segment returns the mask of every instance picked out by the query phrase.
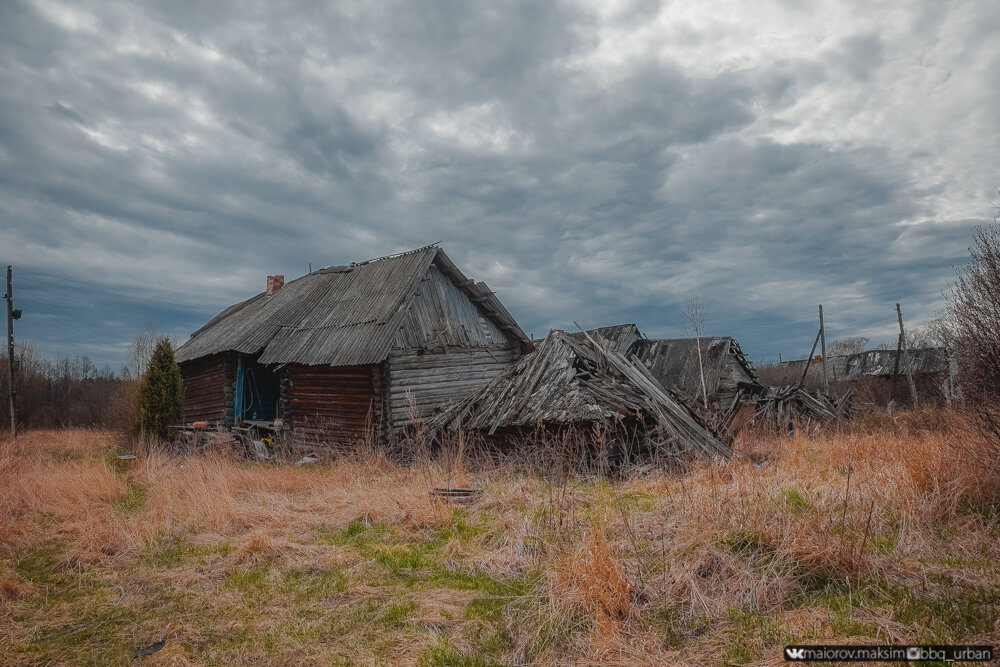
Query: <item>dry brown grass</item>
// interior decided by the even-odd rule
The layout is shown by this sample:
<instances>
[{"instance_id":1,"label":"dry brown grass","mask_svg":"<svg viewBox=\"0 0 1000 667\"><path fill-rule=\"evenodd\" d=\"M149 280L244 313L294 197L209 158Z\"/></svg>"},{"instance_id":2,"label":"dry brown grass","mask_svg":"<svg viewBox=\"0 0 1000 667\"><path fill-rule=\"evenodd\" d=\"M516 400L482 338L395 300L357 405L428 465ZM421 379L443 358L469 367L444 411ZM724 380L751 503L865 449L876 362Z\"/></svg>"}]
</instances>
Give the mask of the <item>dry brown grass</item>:
<instances>
[{"instance_id":1,"label":"dry brown grass","mask_svg":"<svg viewBox=\"0 0 1000 667\"><path fill-rule=\"evenodd\" d=\"M515 466L467 469L464 440L435 460L400 467L373 453L302 467L244 462L224 452L179 456L144 446L133 464L119 464L110 434L84 430L35 432L0 447L0 650L12 663L129 662L135 649L166 637L166 647L146 660L155 664L336 661L441 664L526 663L741 663L777 661L781 645L793 641L996 641L1000 552L997 477L983 474L981 451L945 413L874 417L837 429L805 429L787 436L745 431L736 442L734 460L695 464L685 472L655 471L612 483L577 476L563 466L545 465L546 476ZM434 500L430 489L462 483L486 489L482 501L461 510ZM118 585L127 593L112 612Z\"/></svg>"}]
</instances>

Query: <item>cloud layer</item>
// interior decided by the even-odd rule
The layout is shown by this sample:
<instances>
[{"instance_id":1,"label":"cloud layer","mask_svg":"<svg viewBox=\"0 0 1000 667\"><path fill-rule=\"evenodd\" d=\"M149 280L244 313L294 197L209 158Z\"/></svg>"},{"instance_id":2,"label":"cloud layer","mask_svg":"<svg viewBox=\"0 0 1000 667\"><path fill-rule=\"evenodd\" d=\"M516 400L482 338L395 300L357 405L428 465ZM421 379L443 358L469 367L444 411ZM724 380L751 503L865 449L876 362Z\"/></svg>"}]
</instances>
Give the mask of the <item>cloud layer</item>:
<instances>
[{"instance_id":1,"label":"cloud layer","mask_svg":"<svg viewBox=\"0 0 1000 667\"><path fill-rule=\"evenodd\" d=\"M83 353L118 366L123 346L148 322L183 339L219 309L262 290L266 273L299 276L312 266L350 262L440 241L465 272L491 284L525 329L542 336L548 328L635 321L650 335L684 335L683 300L694 293L705 297L710 333L736 335L751 355L762 359L806 353L814 333L816 304L824 303L830 335L891 336L897 300L913 323L930 317L968 243L972 226L991 222L1000 174L1000 14L990 2L856 3L611 3L456 2L300 4L293 10L275 3L72 3L46 1L0 7L0 260L16 266L21 335L37 341L45 352Z\"/></svg>"}]
</instances>

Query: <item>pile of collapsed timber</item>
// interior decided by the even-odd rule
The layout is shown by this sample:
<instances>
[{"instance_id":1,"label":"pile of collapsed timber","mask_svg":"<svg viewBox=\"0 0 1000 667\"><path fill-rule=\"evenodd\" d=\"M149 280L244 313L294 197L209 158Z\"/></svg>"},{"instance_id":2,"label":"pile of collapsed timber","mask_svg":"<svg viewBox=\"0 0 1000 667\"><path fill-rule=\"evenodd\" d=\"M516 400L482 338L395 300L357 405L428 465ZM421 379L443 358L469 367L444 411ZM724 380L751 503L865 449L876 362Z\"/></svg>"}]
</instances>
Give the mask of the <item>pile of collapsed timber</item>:
<instances>
[{"instance_id":1,"label":"pile of collapsed timber","mask_svg":"<svg viewBox=\"0 0 1000 667\"><path fill-rule=\"evenodd\" d=\"M444 430L476 430L492 436L500 429L535 426L539 424L562 425L599 422L623 424L627 422L638 427L650 443L665 437L678 451L693 451L708 455L730 456L728 448L709 432L696 416L676 401L653 379L642 365L627 359L616 351L607 349L588 337L580 340L554 329L535 350L470 396L449 406L429 420L427 426L432 433Z\"/></svg>"},{"instance_id":2,"label":"pile of collapsed timber","mask_svg":"<svg viewBox=\"0 0 1000 667\"><path fill-rule=\"evenodd\" d=\"M754 422L787 428L795 420L833 421L844 417L849 410L854 393L852 388L839 398L833 398L819 391L812 393L798 385L781 387L769 387L763 392L753 397L756 407L753 416Z\"/></svg>"}]
</instances>

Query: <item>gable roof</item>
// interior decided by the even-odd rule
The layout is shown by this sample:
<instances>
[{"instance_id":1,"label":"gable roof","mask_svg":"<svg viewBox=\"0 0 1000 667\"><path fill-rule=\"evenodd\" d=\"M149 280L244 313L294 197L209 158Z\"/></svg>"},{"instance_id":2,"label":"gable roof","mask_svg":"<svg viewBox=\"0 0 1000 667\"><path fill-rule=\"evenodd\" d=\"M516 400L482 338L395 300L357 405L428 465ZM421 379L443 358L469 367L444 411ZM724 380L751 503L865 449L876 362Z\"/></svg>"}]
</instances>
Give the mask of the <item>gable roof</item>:
<instances>
[{"instance_id":1,"label":"gable roof","mask_svg":"<svg viewBox=\"0 0 1000 667\"><path fill-rule=\"evenodd\" d=\"M227 308L192 335L175 353L179 363L222 352L260 353L259 363L295 363L338 366L377 363L386 358L409 306L430 266L434 264L476 303L484 314L512 339L529 344L525 334L487 286L466 278L440 247L430 246L400 254L349 265L325 267L287 283L272 295L262 293Z\"/></svg>"}]
</instances>

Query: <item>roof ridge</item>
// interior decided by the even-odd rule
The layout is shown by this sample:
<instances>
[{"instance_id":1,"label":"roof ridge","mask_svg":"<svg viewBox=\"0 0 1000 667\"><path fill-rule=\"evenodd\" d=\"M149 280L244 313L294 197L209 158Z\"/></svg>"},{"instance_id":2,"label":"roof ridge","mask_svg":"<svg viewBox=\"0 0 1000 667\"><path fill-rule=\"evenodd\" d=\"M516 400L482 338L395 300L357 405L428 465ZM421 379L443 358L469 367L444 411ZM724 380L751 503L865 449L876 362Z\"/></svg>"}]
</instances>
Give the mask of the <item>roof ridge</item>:
<instances>
[{"instance_id":1,"label":"roof ridge","mask_svg":"<svg viewBox=\"0 0 1000 667\"><path fill-rule=\"evenodd\" d=\"M385 260L392 259L422 252L432 248L439 249L441 241L440 241L417 248L413 249L358 262L353 262L348 266L352 267L363 266Z\"/></svg>"}]
</instances>

